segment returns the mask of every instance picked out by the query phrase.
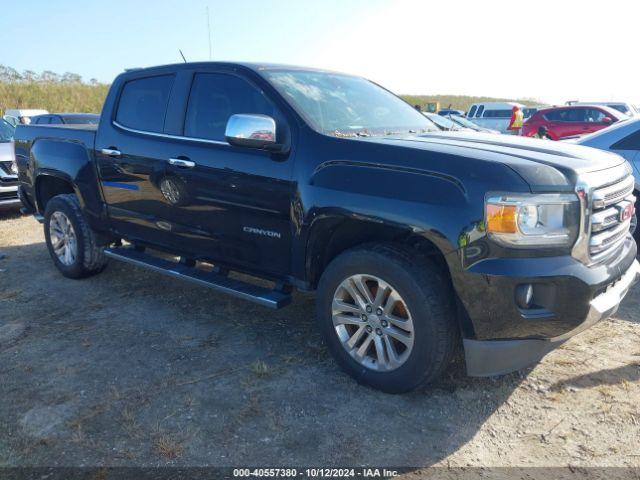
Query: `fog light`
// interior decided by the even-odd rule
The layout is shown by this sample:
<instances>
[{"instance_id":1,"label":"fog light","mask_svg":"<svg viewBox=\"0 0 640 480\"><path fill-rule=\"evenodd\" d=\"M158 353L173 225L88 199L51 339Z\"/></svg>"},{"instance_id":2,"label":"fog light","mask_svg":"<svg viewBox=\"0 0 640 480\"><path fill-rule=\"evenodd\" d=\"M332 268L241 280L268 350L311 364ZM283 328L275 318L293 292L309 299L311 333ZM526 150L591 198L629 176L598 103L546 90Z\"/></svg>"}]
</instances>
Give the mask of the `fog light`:
<instances>
[{"instance_id":1,"label":"fog light","mask_svg":"<svg viewBox=\"0 0 640 480\"><path fill-rule=\"evenodd\" d=\"M18 170L17 163L14 161L12 161L10 168L10 170L11 174L16 175L18 174Z\"/></svg>"},{"instance_id":2,"label":"fog light","mask_svg":"<svg viewBox=\"0 0 640 480\"><path fill-rule=\"evenodd\" d=\"M533 295L533 288L532 284L521 284L516 287L515 295L517 304L521 309L526 309L530 308Z\"/></svg>"}]
</instances>

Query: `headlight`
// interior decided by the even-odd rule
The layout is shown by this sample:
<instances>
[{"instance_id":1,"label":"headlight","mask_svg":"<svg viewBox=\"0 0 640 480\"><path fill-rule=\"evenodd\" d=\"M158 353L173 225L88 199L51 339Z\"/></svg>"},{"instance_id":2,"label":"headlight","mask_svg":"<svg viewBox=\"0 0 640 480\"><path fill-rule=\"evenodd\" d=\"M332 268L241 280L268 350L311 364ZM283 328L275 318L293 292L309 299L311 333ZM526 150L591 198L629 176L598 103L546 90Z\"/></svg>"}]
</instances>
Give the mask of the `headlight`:
<instances>
[{"instance_id":1,"label":"headlight","mask_svg":"<svg viewBox=\"0 0 640 480\"><path fill-rule=\"evenodd\" d=\"M487 197L485 208L485 218L488 235L497 242L510 247L570 247L575 241L578 233L580 209L578 198L573 194L498 194Z\"/></svg>"},{"instance_id":2,"label":"headlight","mask_svg":"<svg viewBox=\"0 0 640 480\"><path fill-rule=\"evenodd\" d=\"M16 161L12 161L10 168L10 173L14 175L18 175L18 167Z\"/></svg>"}]
</instances>

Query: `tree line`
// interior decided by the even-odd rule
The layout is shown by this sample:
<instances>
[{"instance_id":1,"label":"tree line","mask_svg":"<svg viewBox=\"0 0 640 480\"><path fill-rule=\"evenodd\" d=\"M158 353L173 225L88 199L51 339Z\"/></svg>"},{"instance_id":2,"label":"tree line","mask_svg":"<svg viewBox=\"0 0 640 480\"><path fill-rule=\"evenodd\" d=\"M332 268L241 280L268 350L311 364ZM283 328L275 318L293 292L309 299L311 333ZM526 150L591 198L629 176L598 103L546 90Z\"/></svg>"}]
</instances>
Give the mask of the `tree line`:
<instances>
[{"instance_id":1,"label":"tree line","mask_svg":"<svg viewBox=\"0 0 640 480\"><path fill-rule=\"evenodd\" d=\"M89 79L87 82L84 82L82 76L76 73L71 72L67 72L60 74L49 70L45 70L39 73L31 70L24 70L21 72L11 67L0 64L0 83L52 83L75 84L80 84L97 85L101 82L94 78Z\"/></svg>"}]
</instances>

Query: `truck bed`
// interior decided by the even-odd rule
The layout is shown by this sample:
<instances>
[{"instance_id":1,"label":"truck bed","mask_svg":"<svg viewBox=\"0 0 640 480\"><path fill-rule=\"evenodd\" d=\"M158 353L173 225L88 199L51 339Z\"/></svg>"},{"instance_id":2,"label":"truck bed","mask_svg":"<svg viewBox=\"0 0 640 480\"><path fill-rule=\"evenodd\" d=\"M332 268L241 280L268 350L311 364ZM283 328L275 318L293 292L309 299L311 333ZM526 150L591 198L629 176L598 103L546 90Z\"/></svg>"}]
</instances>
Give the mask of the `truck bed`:
<instances>
[{"instance_id":1,"label":"truck bed","mask_svg":"<svg viewBox=\"0 0 640 480\"><path fill-rule=\"evenodd\" d=\"M87 148L92 149L94 144L95 137L98 125L82 124L63 124L59 125L19 125L16 130L15 137L15 142L26 142L30 143L37 139L45 139L47 138L71 140L83 143Z\"/></svg>"}]
</instances>

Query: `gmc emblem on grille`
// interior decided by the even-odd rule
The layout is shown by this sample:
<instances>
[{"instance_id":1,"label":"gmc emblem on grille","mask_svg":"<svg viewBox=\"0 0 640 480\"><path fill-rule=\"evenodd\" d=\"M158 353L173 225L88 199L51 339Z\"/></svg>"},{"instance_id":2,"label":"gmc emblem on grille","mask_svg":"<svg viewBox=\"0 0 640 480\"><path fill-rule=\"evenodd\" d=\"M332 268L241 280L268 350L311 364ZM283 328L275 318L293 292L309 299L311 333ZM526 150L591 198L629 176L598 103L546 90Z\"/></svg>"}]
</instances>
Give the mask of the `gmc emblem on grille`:
<instances>
[{"instance_id":1,"label":"gmc emblem on grille","mask_svg":"<svg viewBox=\"0 0 640 480\"><path fill-rule=\"evenodd\" d=\"M633 216L635 209L634 204L630 202L625 202L615 206L618 210L619 214L619 222L623 222L629 219Z\"/></svg>"}]
</instances>

